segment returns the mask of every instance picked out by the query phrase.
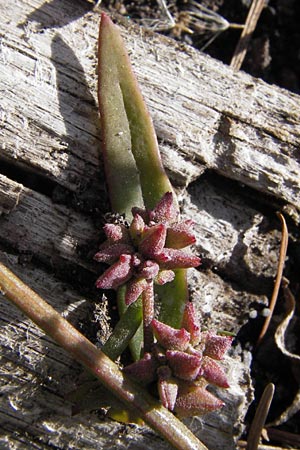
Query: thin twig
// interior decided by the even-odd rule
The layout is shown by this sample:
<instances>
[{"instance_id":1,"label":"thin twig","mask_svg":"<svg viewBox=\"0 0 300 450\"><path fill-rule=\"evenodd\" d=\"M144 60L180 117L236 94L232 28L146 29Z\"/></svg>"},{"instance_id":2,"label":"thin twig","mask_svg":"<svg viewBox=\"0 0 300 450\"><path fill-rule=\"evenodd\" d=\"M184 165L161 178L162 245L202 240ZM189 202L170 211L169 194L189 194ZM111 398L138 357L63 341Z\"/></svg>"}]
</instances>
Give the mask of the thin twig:
<instances>
[{"instance_id":1,"label":"thin twig","mask_svg":"<svg viewBox=\"0 0 300 450\"><path fill-rule=\"evenodd\" d=\"M258 445L257 450L286 450L288 449L286 447L276 446L263 444L259 444L261 445ZM243 440L239 440L238 443L237 449L240 450L246 449L247 445L247 442ZM288 447L290 448L288 450L299 450L296 448Z\"/></svg>"},{"instance_id":2,"label":"thin twig","mask_svg":"<svg viewBox=\"0 0 300 450\"><path fill-rule=\"evenodd\" d=\"M269 383L264 390L260 400L253 420L249 431L248 436L246 450L257 450L258 448L261 435L269 410L273 398L275 387L273 383Z\"/></svg>"},{"instance_id":3,"label":"thin twig","mask_svg":"<svg viewBox=\"0 0 300 450\"><path fill-rule=\"evenodd\" d=\"M285 261L287 251L288 241L288 231L284 217L281 213L277 213L280 219L282 224L282 238L281 242L279 258L277 271L276 278L272 295L269 306L270 313L266 318L258 339L257 344L258 345L260 344L267 331L273 314L277 299L282 277Z\"/></svg>"},{"instance_id":4,"label":"thin twig","mask_svg":"<svg viewBox=\"0 0 300 450\"><path fill-rule=\"evenodd\" d=\"M233 69L238 70L240 69L244 60L248 47L250 40L255 29L259 18L262 11L265 5L265 0L253 0L246 20L245 26L242 32L239 40L234 52L230 65Z\"/></svg>"},{"instance_id":5,"label":"thin twig","mask_svg":"<svg viewBox=\"0 0 300 450\"><path fill-rule=\"evenodd\" d=\"M268 435L270 439L274 439L278 442L280 442L284 445L293 445L297 447L298 449L300 446L300 435L298 434L291 433L283 430L272 428L267 428L266 430Z\"/></svg>"},{"instance_id":6,"label":"thin twig","mask_svg":"<svg viewBox=\"0 0 300 450\"><path fill-rule=\"evenodd\" d=\"M4 295L18 307L53 339L66 350L73 355L76 360L81 363L97 377L103 385L107 388L139 416L150 426L159 433L175 448L181 450L208 450L183 423L138 385L132 383L130 379L123 374L115 363L110 360L107 356L78 331L46 302L26 285L0 262L0 292Z\"/></svg>"}]
</instances>

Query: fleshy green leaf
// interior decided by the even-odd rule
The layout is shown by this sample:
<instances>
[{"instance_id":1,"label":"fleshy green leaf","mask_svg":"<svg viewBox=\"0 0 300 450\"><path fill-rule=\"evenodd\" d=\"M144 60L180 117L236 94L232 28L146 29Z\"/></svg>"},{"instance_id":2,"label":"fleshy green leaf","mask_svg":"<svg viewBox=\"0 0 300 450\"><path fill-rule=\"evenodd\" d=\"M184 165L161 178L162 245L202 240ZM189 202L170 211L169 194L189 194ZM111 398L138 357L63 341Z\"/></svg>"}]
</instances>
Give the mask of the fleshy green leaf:
<instances>
[{"instance_id":1,"label":"fleshy green leaf","mask_svg":"<svg viewBox=\"0 0 300 450\"><path fill-rule=\"evenodd\" d=\"M166 192L174 192L163 167L159 151L154 127L131 67L130 61L118 28L112 22L104 12L101 16L101 22L99 36L99 63L98 67L99 77L98 94L101 119L101 126L103 157L112 211L122 214L123 212L128 220L132 218L131 207L153 209ZM166 317L166 322L173 326L180 326L184 304L187 298L187 285L184 270L177 270L175 280L165 286L160 286L158 293L163 296L162 316ZM141 347L141 327L130 350L137 356ZM125 308L124 293L119 293L118 300L120 315ZM178 210L176 199L175 206Z\"/></svg>"},{"instance_id":2,"label":"fleshy green leaf","mask_svg":"<svg viewBox=\"0 0 300 450\"><path fill-rule=\"evenodd\" d=\"M99 88L98 93L101 118L104 161L112 208L117 212L124 213L130 218L132 206L142 207L144 203L147 208L153 208L165 192L174 191L162 165L154 127L131 66L128 55L119 31L106 14L102 13L99 37Z\"/></svg>"}]
</instances>

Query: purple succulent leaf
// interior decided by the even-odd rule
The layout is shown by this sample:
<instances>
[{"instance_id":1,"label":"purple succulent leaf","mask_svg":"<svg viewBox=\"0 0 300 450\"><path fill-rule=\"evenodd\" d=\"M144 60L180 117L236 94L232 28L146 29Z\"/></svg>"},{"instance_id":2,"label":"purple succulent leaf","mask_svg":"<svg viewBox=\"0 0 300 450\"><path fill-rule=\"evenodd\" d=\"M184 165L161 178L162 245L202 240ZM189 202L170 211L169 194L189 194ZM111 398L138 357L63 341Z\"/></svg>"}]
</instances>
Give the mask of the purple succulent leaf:
<instances>
[{"instance_id":1,"label":"purple succulent leaf","mask_svg":"<svg viewBox=\"0 0 300 450\"><path fill-rule=\"evenodd\" d=\"M119 257L123 254L132 254L134 250L134 248L128 244L120 243L116 243L114 244L102 246L102 250L101 248L94 256L94 260L98 262L104 262L102 263L112 264L119 259Z\"/></svg>"},{"instance_id":2,"label":"purple succulent leaf","mask_svg":"<svg viewBox=\"0 0 300 450\"><path fill-rule=\"evenodd\" d=\"M164 248L167 230L165 224L159 224L149 228L139 246L139 250L142 255L146 257L151 259L155 258L157 254L161 253Z\"/></svg>"},{"instance_id":3,"label":"purple succulent leaf","mask_svg":"<svg viewBox=\"0 0 300 450\"><path fill-rule=\"evenodd\" d=\"M199 266L201 261L200 258L191 254L184 252L181 250L169 248L164 248L162 252L155 256L155 260L159 263L161 267L165 269L188 268L195 267Z\"/></svg>"},{"instance_id":4,"label":"purple succulent leaf","mask_svg":"<svg viewBox=\"0 0 300 450\"><path fill-rule=\"evenodd\" d=\"M170 270L160 270L154 281L156 283L154 284L163 285L174 280L175 275L174 271Z\"/></svg>"},{"instance_id":5,"label":"purple succulent leaf","mask_svg":"<svg viewBox=\"0 0 300 450\"><path fill-rule=\"evenodd\" d=\"M147 288L148 284L147 280L144 278L133 278L132 280L127 283L125 297L125 304L128 306L137 300L144 290Z\"/></svg>"},{"instance_id":6,"label":"purple succulent leaf","mask_svg":"<svg viewBox=\"0 0 300 450\"><path fill-rule=\"evenodd\" d=\"M131 237L136 246L139 243L143 235L145 228L145 223L141 215L137 214L135 214L129 228L129 232Z\"/></svg>"},{"instance_id":7,"label":"purple succulent leaf","mask_svg":"<svg viewBox=\"0 0 300 450\"><path fill-rule=\"evenodd\" d=\"M149 212L149 219L151 222L169 224L177 221L178 215L178 210L174 202L173 194L167 191L161 199L157 204L154 209Z\"/></svg>"},{"instance_id":8,"label":"purple succulent leaf","mask_svg":"<svg viewBox=\"0 0 300 450\"><path fill-rule=\"evenodd\" d=\"M180 249L186 247L195 243L196 239L192 229L194 222L191 220L186 220L186 221L175 224L168 228L167 236L166 241L166 247L168 247L176 249Z\"/></svg>"},{"instance_id":9,"label":"purple succulent leaf","mask_svg":"<svg viewBox=\"0 0 300 450\"><path fill-rule=\"evenodd\" d=\"M155 262L150 260L146 260L148 261L145 261L141 264L140 265L138 269L138 276L150 280L154 279L158 275L159 271L159 265Z\"/></svg>"},{"instance_id":10,"label":"purple succulent leaf","mask_svg":"<svg viewBox=\"0 0 300 450\"><path fill-rule=\"evenodd\" d=\"M156 371L158 367L158 364L155 358L149 353L145 353L142 359L127 366L123 370L126 374L133 378L138 382L144 385L146 385L156 380Z\"/></svg>"},{"instance_id":11,"label":"purple succulent leaf","mask_svg":"<svg viewBox=\"0 0 300 450\"><path fill-rule=\"evenodd\" d=\"M131 255L123 254L125 255L121 255L118 261L107 269L96 281L96 287L103 289L116 289L125 283L131 278L132 274Z\"/></svg>"},{"instance_id":12,"label":"purple succulent leaf","mask_svg":"<svg viewBox=\"0 0 300 450\"><path fill-rule=\"evenodd\" d=\"M190 334L183 328L179 330L171 327L153 318L152 323L152 330L153 328L154 335L160 345L164 348L170 350L177 350L184 351L188 347L190 339Z\"/></svg>"},{"instance_id":13,"label":"purple succulent leaf","mask_svg":"<svg viewBox=\"0 0 300 450\"><path fill-rule=\"evenodd\" d=\"M227 378L223 369L214 360L207 356L204 356L203 358L201 367L198 376L201 376L205 378L208 382L216 385L222 388L228 388L229 384Z\"/></svg>"},{"instance_id":14,"label":"purple succulent leaf","mask_svg":"<svg viewBox=\"0 0 300 450\"><path fill-rule=\"evenodd\" d=\"M213 334L208 332L205 336L205 346L203 354L217 360L221 360L226 352L230 347L232 343L233 338L230 336L221 336Z\"/></svg>"},{"instance_id":15,"label":"purple succulent leaf","mask_svg":"<svg viewBox=\"0 0 300 450\"><path fill-rule=\"evenodd\" d=\"M118 242L127 243L129 242L129 238L128 231L123 225L120 225L108 223L104 225L103 229L107 238L110 242Z\"/></svg>"},{"instance_id":16,"label":"purple succulent leaf","mask_svg":"<svg viewBox=\"0 0 300 450\"><path fill-rule=\"evenodd\" d=\"M172 411L174 409L178 392L178 385L175 379L171 375L170 369L166 366L162 366L157 370L158 378L158 391L160 399L164 407Z\"/></svg>"},{"instance_id":17,"label":"purple succulent leaf","mask_svg":"<svg viewBox=\"0 0 300 450\"><path fill-rule=\"evenodd\" d=\"M191 381L195 379L199 372L201 366L201 362L202 358L201 357L184 352L180 351L168 350L166 352L166 358L175 376L183 380Z\"/></svg>"},{"instance_id":18,"label":"purple succulent leaf","mask_svg":"<svg viewBox=\"0 0 300 450\"><path fill-rule=\"evenodd\" d=\"M224 403L219 399L209 392L203 387L195 386L187 386L181 385L179 391L174 409L180 417L189 417L197 415L202 415L215 410L219 409L224 406Z\"/></svg>"},{"instance_id":19,"label":"purple succulent leaf","mask_svg":"<svg viewBox=\"0 0 300 450\"><path fill-rule=\"evenodd\" d=\"M193 304L190 302L188 303L187 303L184 310L182 322L181 326L187 330L190 334L191 338L190 342L194 347L198 345L201 339L201 330L200 323L197 316L196 315Z\"/></svg>"}]
</instances>

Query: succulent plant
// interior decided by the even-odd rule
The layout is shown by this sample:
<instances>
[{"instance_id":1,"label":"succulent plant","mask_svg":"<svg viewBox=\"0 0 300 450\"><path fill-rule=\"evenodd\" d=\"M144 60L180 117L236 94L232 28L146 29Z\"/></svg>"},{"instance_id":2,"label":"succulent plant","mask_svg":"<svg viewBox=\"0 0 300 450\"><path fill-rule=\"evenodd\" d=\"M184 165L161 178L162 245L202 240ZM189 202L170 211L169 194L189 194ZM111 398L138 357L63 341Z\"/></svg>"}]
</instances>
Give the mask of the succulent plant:
<instances>
[{"instance_id":1,"label":"succulent plant","mask_svg":"<svg viewBox=\"0 0 300 450\"><path fill-rule=\"evenodd\" d=\"M101 246L94 258L99 262L110 264L109 268L97 279L96 286L103 289L118 289L125 284L125 303L128 307L142 295L143 304L144 342L144 351L148 350L153 340L150 325L154 315L154 284L162 285L172 281L175 277L174 270L199 266L200 258L181 249L195 242L195 238L191 230L193 223L189 220L183 222L179 221L178 213L171 192L167 192L161 199L154 208L150 210L138 208L132 208L133 219L130 225L109 223L103 226L107 239Z\"/></svg>"},{"instance_id":2,"label":"succulent plant","mask_svg":"<svg viewBox=\"0 0 300 450\"><path fill-rule=\"evenodd\" d=\"M159 396L163 405L183 417L203 414L220 408L225 404L206 389L208 385L212 384L222 388L228 388L229 384L224 371L217 361L223 359L225 353L231 345L232 337L219 335L209 332L202 332L192 304L187 302L185 309L181 329L175 329L153 318L151 325L157 342L152 345L151 352L147 352L142 359L124 368L125 373L141 383L146 385L156 382Z\"/></svg>"},{"instance_id":3,"label":"succulent plant","mask_svg":"<svg viewBox=\"0 0 300 450\"><path fill-rule=\"evenodd\" d=\"M167 192L152 210L133 208L133 220L129 226L122 224L105 224L104 229L107 239L101 246L93 259L112 265L97 279L96 286L103 289L116 289L126 283L125 301L128 306L133 302L154 283L162 285L173 280L175 276L173 269L195 267L200 264L200 258L181 250L195 242L195 238L191 230L193 223L189 220L182 222L178 221L177 209L173 207L173 193Z\"/></svg>"}]
</instances>

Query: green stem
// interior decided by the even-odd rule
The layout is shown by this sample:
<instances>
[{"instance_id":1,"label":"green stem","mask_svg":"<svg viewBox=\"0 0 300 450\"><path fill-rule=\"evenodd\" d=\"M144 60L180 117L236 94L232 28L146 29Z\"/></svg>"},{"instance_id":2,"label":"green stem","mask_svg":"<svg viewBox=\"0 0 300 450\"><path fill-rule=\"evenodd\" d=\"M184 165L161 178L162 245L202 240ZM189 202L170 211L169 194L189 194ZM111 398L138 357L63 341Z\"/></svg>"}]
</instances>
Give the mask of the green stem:
<instances>
[{"instance_id":1,"label":"green stem","mask_svg":"<svg viewBox=\"0 0 300 450\"><path fill-rule=\"evenodd\" d=\"M114 361L120 356L129 344L133 336L134 336L142 322L142 304L141 299L139 299L128 307L122 314L119 321L115 327L112 333L102 348L102 351Z\"/></svg>"},{"instance_id":2,"label":"green stem","mask_svg":"<svg viewBox=\"0 0 300 450\"><path fill-rule=\"evenodd\" d=\"M46 302L25 284L0 262L0 291L53 339L95 375L107 389L108 389L128 407L133 409L150 426L159 433L175 448L181 450L208 450L205 446L196 438L190 430L169 411L142 389L140 385L136 385L120 371L117 365L113 362L100 350L78 331Z\"/></svg>"},{"instance_id":3,"label":"green stem","mask_svg":"<svg viewBox=\"0 0 300 450\"><path fill-rule=\"evenodd\" d=\"M180 328L182 320L183 313L185 305L188 300L188 291L186 275L186 269L177 269L175 272L175 277L173 281L162 286L156 286L157 291L160 299L161 299L161 307L160 311L159 320L164 323L175 328Z\"/></svg>"}]
</instances>

